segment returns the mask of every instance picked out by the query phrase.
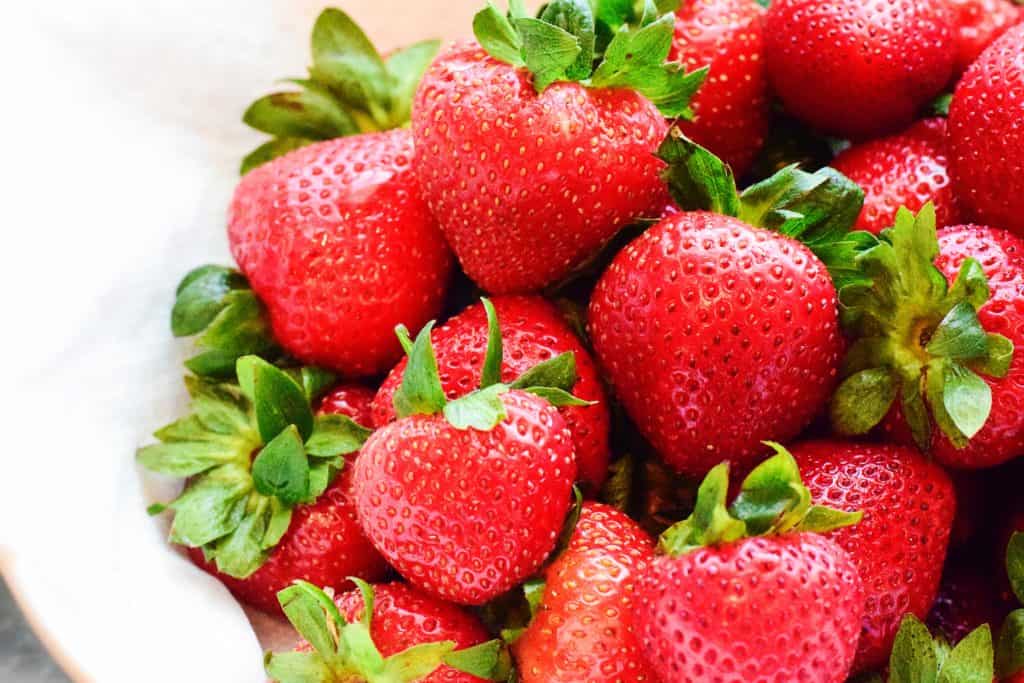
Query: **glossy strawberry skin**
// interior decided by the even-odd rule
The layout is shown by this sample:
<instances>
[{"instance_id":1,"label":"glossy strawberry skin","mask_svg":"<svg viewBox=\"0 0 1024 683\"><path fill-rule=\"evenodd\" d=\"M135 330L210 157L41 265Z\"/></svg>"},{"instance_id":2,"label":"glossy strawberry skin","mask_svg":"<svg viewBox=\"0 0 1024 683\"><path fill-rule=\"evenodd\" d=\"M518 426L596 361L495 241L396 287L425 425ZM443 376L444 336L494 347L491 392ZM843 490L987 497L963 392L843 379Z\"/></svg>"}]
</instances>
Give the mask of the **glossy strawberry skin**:
<instances>
[{"instance_id":1,"label":"glossy strawberry skin","mask_svg":"<svg viewBox=\"0 0 1024 683\"><path fill-rule=\"evenodd\" d=\"M765 30L769 80L789 113L825 132L858 140L892 132L910 124L917 112L941 91L952 75L955 53L950 48L954 36L953 13L945 3L932 0L891 0L887 2L865 2L861 0L773 0L768 11Z\"/></svg>"},{"instance_id":2,"label":"glossy strawberry skin","mask_svg":"<svg viewBox=\"0 0 1024 683\"><path fill-rule=\"evenodd\" d=\"M843 343L839 330L835 290L824 266L805 246L771 231L757 229L738 220L715 214L697 212L674 215L653 227L619 253L598 284L590 304L589 321L594 350L630 416L666 462L681 473L699 476L726 458L740 466L750 465L765 449L763 440L783 441L795 437L824 406L833 387Z\"/></svg>"},{"instance_id":3,"label":"glossy strawberry skin","mask_svg":"<svg viewBox=\"0 0 1024 683\"><path fill-rule=\"evenodd\" d=\"M566 407L560 409L572 434L579 478L597 490L606 478L609 459L609 405L596 368L589 354L555 307L541 297L507 296L492 299L502 332L503 352L502 381L510 382L535 365L565 352L574 352L578 379L571 392L582 400L598 402L588 407ZM431 333L442 384L449 399L454 399L478 387L487 345L487 321L483 306L476 303ZM395 419L393 397L401 382L407 362L404 358L388 375L373 401L373 425L380 427Z\"/></svg>"},{"instance_id":4,"label":"glossy strawberry skin","mask_svg":"<svg viewBox=\"0 0 1024 683\"><path fill-rule=\"evenodd\" d=\"M854 228L877 234L893 225L897 211L902 206L916 213L930 200L936 208L936 223L940 227L959 223L959 216L949 179L945 135L945 119L934 118L920 121L901 133L856 145L841 153L831 165L859 185L865 191L865 204Z\"/></svg>"},{"instance_id":5,"label":"glossy strawberry skin","mask_svg":"<svg viewBox=\"0 0 1024 683\"><path fill-rule=\"evenodd\" d=\"M1007 0L946 0L954 10L956 31L955 36L957 55L954 67L954 75L961 76L985 48L1012 26L1024 20L1024 10Z\"/></svg>"},{"instance_id":6,"label":"glossy strawberry skin","mask_svg":"<svg viewBox=\"0 0 1024 683\"><path fill-rule=\"evenodd\" d=\"M546 587L539 609L531 624L513 646L521 683L652 683L657 680L642 656L634 619L637 578L653 559L653 540L628 516L612 507L597 503L585 503L567 548L545 572Z\"/></svg>"},{"instance_id":7,"label":"glossy strawberry skin","mask_svg":"<svg viewBox=\"0 0 1024 683\"><path fill-rule=\"evenodd\" d=\"M1024 349L1024 240L1006 231L975 225L949 226L939 232L940 255L935 264L952 284L964 260L971 256L978 261L988 278L991 298L978 312L979 321L988 332L1001 334L1013 341L1016 349ZM941 463L949 467L965 469L980 469L1002 464L1024 453L1024 353L1015 352L1008 374L1002 379L983 377L992 391L992 410L986 423L965 448L957 450L939 430L933 431L932 454ZM895 439L904 443L912 443L912 438L897 406L887 417L883 427Z\"/></svg>"},{"instance_id":8,"label":"glossy strawberry skin","mask_svg":"<svg viewBox=\"0 0 1024 683\"><path fill-rule=\"evenodd\" d=\"M652 155L667 132L667 124L654 105L630 89L588 89L577 83L555 83L538 96L527 72L490 58L477 44L459 43L442 53L425 74L413 104L412 126L417 150L417 170L425 197L468 277L492 294L532 292L561 279L633 219L647 212L666 195L657 174L664 164Z\"/></svg>"},{"instance_id":9,"label":"glossy strawberry skin","mask_svg":"<svg viewBox=\"0 0 1024 683\"><path fill-rule=\"evenodd\" d=\"M715 680L772 683L779 681L812 681L816 683L841 683L847 678L853 658L863 610L863 592L855 566L843 550L830 540L816 534L794 534L782 536L750 538L718 547L702 548L675 558L657 557L640 580L637 617L646 657L662 681L699 682Z\"/></svg>"},{"instance_id":10,"label":"glossy strawberry skin","mask_svg":"<svg viewBox=\"0 0 1024 683\"><path fill-rule=\"evenodd\" d=\"M817 441L797 444L791 450L799 465L802 477L816 503L847 511L862 511L864 516L858 524L831 532L827 535L846 551L856 566L862 580L865 599L864 620L854 670L863 671L882 666L887 661L902 618L908 612L922 619L926 616L935 598L941 577L956 506L952 482L944 471L912 448L889 445L876 445L835 441Z\"/></svg>"},{"instance_id":11,"label":"glossy strawberry skin","mask_svg":"<svg viewBox=\"0 0 1024 683\"><path fill-rule=\"evenodd\" d=\"M440 415L406 417L377 430L364 445L355 466L355 490L360 524L379 551L410 583L431 594L458 604L480 605L511 588L535 572L553 548L567 512L576 469L571 436L560 413L541 398L519 391L509 391L501 396L508 416L491 431L457 430Z\"/></svg>"},{"instance_id":12,"label":"glossy strawberry skin","mask_svg":"<svg viewBox=\"0 0 1024 683\"><path fill-rule=\"evenodd\" d=\"M266 305L275 337L288 352L305 363L323 366L350 376L371 375L387 369L402 353L393 329L400 322L416 330L439 312L452 266L452 257L424 201L420 197L412 169L413 151L409 131L396 130L336 139L304 147L253 170L242 178L230 207L228 234L233 255L255 292Z\"/></svg>"},{"instance_id":13,"label":"glossy strawberry skin","mask_svg":"<svg viewBox=\"0 0 1024 683\"><path fill-rule=\"evenodd\" d=\"M392 656L416 645L452 640L459 650L489 641L489 635L479 620L454 605L438 600L401 583L374 585L374 606L370 630L374 643L384 657ZM361 591L353 590L337 596L335 601L343 617L350 623L360 620L365 613L365 603ZM421 683L481 683L485 680L443 665L423 679ZM303 641L295 651L311 651L311 646Z\"/></svg>"},{"instance_id":14,"label":"glossy strawberry skin","mask_svg":"<svg viewBox=\"0 0 1024 683\"><path fill-rule=\"evenodd\" d=\"M957 87L950 108L948 128L951 173L954 190L967 219L1005 229L1024 236L1024 23L1009 30L983 52L968 70Z\"/></svg>"},{"instance_id":15,"label":"glossy strawberry skin","mask_svg":"<svg viewBox=\"0 0 1024 683\"><path fill-rule=\"evenodd\" d=\"M270 614L281 614L277 593L301 578L319 587L346 589L352 586L349 577L355 576L371 582L382 579L387 571L386 563L364 534L356 517L355 500L352 490L352 467L347 466L314 504L297 506L294 510L290 527L264 564L245 580L219 573L214 564L206 562L201 549L189 549L189 556L200 568L216 576L240 601Z\"/></svg>"},{"instance_id":16,"label":"glossy strawberry skin","mask_svg":"<svg viewBox=\"0 0 1024 683\"><path fill-rule=\"evenodd\" d=\"M357 384L343 384L332 388L321 400L318 410L319 414L338 414L347 416L361 426L368 427L373 426L372 403L376 392L371 388Z\"/></svg>"},{"instance_id":17,"label":"glossy strawberry skin","mask_svg":"<svg viewBox=\"0 0 1024 683\"><path fill-rule=\"evenodd\" d=\"M679 123L685 134L729 163L738 178L745 174L763 143L768 128L769 104L767 78L765 71L763 26L764 10L755 0L694 0L682 3L676 14L674 37L669 60L682 62L689 72L705 66L710 67L709 76L692 101L695 117L693 121Z\"/></svg>"}]
</instances>

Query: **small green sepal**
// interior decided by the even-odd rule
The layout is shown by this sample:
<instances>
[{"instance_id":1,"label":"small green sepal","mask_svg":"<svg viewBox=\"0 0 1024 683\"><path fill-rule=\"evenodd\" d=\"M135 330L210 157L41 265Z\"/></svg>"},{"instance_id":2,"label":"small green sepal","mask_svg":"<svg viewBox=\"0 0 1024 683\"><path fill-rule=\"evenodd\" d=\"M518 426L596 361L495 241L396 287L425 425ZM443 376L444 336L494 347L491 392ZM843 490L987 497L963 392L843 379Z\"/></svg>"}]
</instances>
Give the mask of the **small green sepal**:
<instances>
[{"instance_id":1,"label":"small green sepal","mask_svg":"<svg viewBox=\"0 0 1024 683\"><path fill-rule=\"evenodd\" d=\"M890 656L888 683L992 683L994 674L994 659L992 635L989 625L985 624L972 631L953 647L943 640L933 638L925 625L913 615L909 614L903 618Z\"/></svg>"}]
</instances>

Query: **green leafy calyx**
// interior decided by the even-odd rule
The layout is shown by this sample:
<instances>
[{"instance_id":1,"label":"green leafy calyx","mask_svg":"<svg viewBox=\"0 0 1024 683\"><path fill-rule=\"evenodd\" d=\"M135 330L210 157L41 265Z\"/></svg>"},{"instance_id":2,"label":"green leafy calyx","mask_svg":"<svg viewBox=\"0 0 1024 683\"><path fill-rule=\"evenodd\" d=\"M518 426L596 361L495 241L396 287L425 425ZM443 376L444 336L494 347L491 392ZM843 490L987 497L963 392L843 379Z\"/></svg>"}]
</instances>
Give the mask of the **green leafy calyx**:
<instances>
[{"instance_id":1,"label":"green leafy calyx","mask_svg":"<svg viewBox=\"0 0 1024 683\"><path fill-rule=\"evenodd\" d=\"M860 522L863 513L841 511L813 504L810 492L802 482L797 464L792 455L781 445L767 442L776 454L755 468L743 482L740 492L730 506L726 506L729 483L729 463L720 463L708 473L699 488L694 509L691 516L669 528L660 538L659 550L674 557L702 547L724 544L748 537L774 535L804 531L822 533Z\"/></svg>"},{"instance_id":2,"label":"green leafy calyx","mask_svg":"<svg viewBox=\"0 0 1024 683\"><path fill-rule=\"evenodd\" d=\"M442 666L447 666L486 680L500 680L502 643L494 640L463 649L456 649L456 643L450 640L417 644L385 658L373 641L371 629L375 598L373 588L361 580L353 578L363 597L364 607L361 619L351 623L346 620L329 594L301 580L277 595L286 617L299 633L313 648L308 652L266 653L265 668L270 680L282 683L408 683L421 681Z\"/></svg>"},{"instance_id":3,"label":"green leafy calyx","mask_svg":"<svg viewBox=\"0 0 1024 683\"><path fill-rule=\"evenodd\" d=\"M428 323L413 341L404 326L397 327L396 332L408 358L400 387L393 396L393 405L399 418L415 415L428 415L443 413L448 422L458 429L491 430L507 416L501 396L512 388L537 395L556 407L592 405L570 394L577 380L574 352L566 352L530 368L511 383L500 383L502 352L500 325L492 303L486 299L482 299L488 323L488 341L480 383L480 388L459 398L448 401L441 383L437 362L430 336L434 323Z\"/></svg>"},{"instance_id":4,"label":"green leafy calyx","mask_svg":"<svg viewBox=\"0 0 1024 683\"><path fill-rule=\"evenodd\" d=\"M966 258L952 286L934 263L939 254L934 207L929 203L915 216L904 208L898 212L894 226L884 231L874 245L858 254L855 260L863 279L840 290L844 329L853 342L843 365L843 381L832 400L831 415L836 431L848 435L864 434L878 424L897 401L919 447L926 451L931 447L933 422L956 448L963 448L985 424L992 406L991 390L981 375L999 378L1006 376L1013 353L1013 343L1001 335L987 333L976 314L987 301L990 294L985 274L976 260Z\"/></svg>"},{"instance_id":5,"label":"green leafy calyx","mask_svg":"<svg viewBox=\"0 0 1024 683\"><path fill-rule=\"evenodd\" d=\"M630 88L647 97L668 117L692 117L690 101L707 76L707 68L687 73L681 64L666 62L672 44L674 21L673 11L660 8L648 0L641 14L637 14L631 3L612 0L555 0L545 5L536 18L528 16L521 0L512 0L507 13L502 13L491 3L474 17L473 28L478 41L493 58L531 71L535 90L540 94L554 82L579 82L591 88Z\"/></svg>"},{"instance_id":6,"label":"green leafy calyx","mask_svg":"<svg viewBox=\"0 0 1024 683\"><path fill-rule=\"evenodd\" d=\"M260 567L289 527L294 506L315 502L345 464L342 456L357 451L371 431L340 415L314 416L309 403L321 386L322 374L309 368L289 373L255 356L243 356L237 363L238 384L188 377L184 380L191 396L191 414L155 432L159 443L138 450L139 464L156 473L188 479L182 494L171 503L151 505L150 512L156 515L169 508L175 512L170 534L172 542L203 550L206 559L215 563L219 571L237 578L246 578Z\"/></svg>"},{"instance_id":7,"label":"green leafy calyx","mask_svg":"<svg viewBox=\"0 0 1024 683\"><path fill-rule=\"evenodd\" d=\"M406 125L409 120L413 95L420 79L439 48L437 40L424 41L382 57L358 25L342 10L330 8L323 11L316 20L311 36L312 62L307 78L287 80L295 89L278 92L262 97L251 104L242 119L250 127L275 136L247 156L240 169L243 174L266 161L313 142L365 132L385 130Z\"/></svg>"},{"instance_id":8,"label":"green leafy calyx","mask_svg":"<svg viewBox=\"0 0 1024 683\"><path fill-rule=\"evenodd\" d=\"M738 218L754 226L772 230L804 243L828 268L837 289L861 278L855 267L855 256L875 242L869 233L850 231L863 207L864 195L860 187L833 168L824 168L810 174L794 166L787 166L768 178L739 193L731 168L713 153L686 137L678 127L673 127L659 148L658 155L666 164L662 177L679 207L686 211L708 211Z\"/></svg>"},{"instance_id":9,"label":"green leafy calyx","mask_svg":"<svg viewBox=\"0 0 1024 683\"><path fill-rule=\"evenodd\" d=\"M954 648L943 640L933 638L925 625L912 614L904 617L894 643L890 658L888 683L992 683L994 673L992 636L989 625L982 625L966 636Z\"/></svg>"}]
</instances>

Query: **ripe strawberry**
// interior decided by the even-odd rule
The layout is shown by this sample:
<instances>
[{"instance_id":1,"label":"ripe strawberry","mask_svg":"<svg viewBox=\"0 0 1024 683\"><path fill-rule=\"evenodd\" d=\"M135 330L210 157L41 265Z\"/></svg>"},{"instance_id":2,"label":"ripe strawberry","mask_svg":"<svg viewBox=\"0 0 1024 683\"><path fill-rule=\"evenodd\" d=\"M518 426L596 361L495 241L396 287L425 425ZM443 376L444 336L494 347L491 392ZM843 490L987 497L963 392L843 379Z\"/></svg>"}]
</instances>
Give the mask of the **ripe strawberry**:
<instances>
[{"instance_id":1,"label":"ripe strawberry","mask_svg":"<svg viewBox=\"0 0 1024 683\"><path fill-rule=\"evenodd\" d=\"M956 196L968 218L1024 235L1024 128L1021 124L1024 115L1024 25L1018 25L1008 31L984 51L968 70L956 89L950 108L948 127L951 175Z\"/></svg>"},{"instance_id":2,"label":"ripe strawberry","mask_svg":"<svg viewBox=\"0 0 1024 683\"><path fill-rule=\"evenodd\" d=\"M360 581L358 590L350 591L334 598L308 583L301 582L281 592L279 600L282 608L304 640L290 653L267 654L266 668L271 680L283 683L346 683L354 681L385 681L396 683L480 683L493 679L500 666L498 641L488 641L488 633L475 617L450 604L442 602L399 583L370 586Z\"/></svg>"},{"instance_id":3,"label":"ripe strawberry","mask_svg":"<svg viewBox=\"0 0 1024 683\"><path fill-rule=\"evenodd\" d=\"M156 432L162 443L139 450L140 464L162 474L187 478L183 494L170 504L152 506L153 514L168 508L175 510L170 541L186 546L194 563L219 578L240 600L267 612L278 611L276 593L300 578L333 588L350 587L350 576L379 580L388 568L365 536L356 518L351 469L342 456L353 457L370 432L341 415L314 415L309 404L322 373L297 372L300 381L251 355L238 361L239 386L187 378L186 383L192 396L192 414Z\"/></svg>"},{"instance_id":4,"label":"ripe strawberry","mask_svg":"<svg viewBox=\"0 0 1024 683\"><path fill-rule=\"evenodd\" d=\"M318 411L319 414L337 414L347 416L359 425L368 426L373 425L372 404L375 394L371 388L357 384L342 384L333 388L321 399Z\"/></svg>"},{"instance_id":5,"label":"ripe strawberry","mask_svg":"<svg viewBox=\"0 0 1024 683\"><path fill-rule=\"evenodd\" d=\"M426 199L467 275L488 292L506 293L535 291L565 277L633 219L658 209L665 198L657 174L662 165L652 154L668 127L664 117L688 114L687 104L704 73L683 74L679 65L664 63L670 46L673 20L669 14L641 28L616 30L600 65L594 69L595 19L588 3L556 0L546 5L538 20L521 15L522 3L512 3L513 15L506 17L491 5L476 16L473 27L480 44L458 43L442 53L425 74L414 103L412 127L417 150L417 170Z\"/></svg>"},{"instance_id":6,"label":"ripe strawberry","mask_svg":"<svg viewBox=\"0 0 1024 683\"><path fill-rule=\"evenodd\" d=\"M565 421L553 404L584 404L563 390L576 382L566 371L572 355L562 355L542 366L545 371L528 373L524 388L498 383L501 364L500 333L494 323L481 376L480 389L449 403L444 395L430 338L432 324L428 324L413 343L403 336L409 357L401 387L393 399L399 419L377 430L364 445L355 466L355 491L359 521L373 544L409 582L428 593L459 604L480 605L512 588L535 572L554 547L567 511L576 470L572 439ZM544 374L552 374L566 386L541 386Z\"/></svg>"},{"instance_id":7,"label":"ripe strawberry","mask_svg":"<svg viewBox=\"0 0 1024 683\"><path fill-rule=\"evenodd\" d=\"M599 503L585 503L567 547L544 573L546 585L536 614L529 626L512 647L522 683L617 683L654 681L654 675L642 656L634 622L636 581L653 557L653 541L637 524L617 509Z\"/></svg>"},{"instance_id":8,"label":"ripe strawberry","mask_svg":"<svg viewBox=\"0 0 1024 683\"><path fill-rule=\"evenodd\" d=\"M960 77L984 50L990 44L1012 26L1024 19L1024 10L1007 0L947 0L955 12L955 28L956 58L954 66L954 75Z\"/></svg>"},{"instance_id":9,"label":"ripe strawberry","mask_svg":"<svg viewBox=\"0 0 1024 683\"><path fill-rule=\"evenodd\" d=\"M666 554L656 558L640 578L636 618L647 659L661 681L806 681L842 683L851 669L863 607L863 592L856 568L844 551L834 542L812 531L823 531L856 522L858 517L810 505L810 493L801 484L793 457L777 446L778 454L755 469L744 482L742 492L727 511L725 504L728 481L728 465L715 466L701 485L694 515L663 534L659 548Z\"/></svg>"},{"instance_id":10,"label":"ripe strawberry","mask_svg":"<svg viewBox=\"0 0 1024 683\"><path fill-rule=\"evenodd\" d=\"M687 135L728 162L737 176L745 175L763 142L768 129L769 109L768 89L764 63L763 8L754 0L696 0L682 3L676 14L673 44L668 59L681 61L690 70L709 67L707 80L693 99L694 118L692 122L683 122L679 125Z\"/></svg>"},{"instance_id":11,"label":"ripe strawberry","mask_svg":"<svg viewBox=\"0 0 1024 683\"><path fill-rule=\"evenodd\" d=\"M902 618L907 612L923 619L934 602L941 577L956 505L952 482L942 469L911 448L830 441L800 443L791 449L814 501L849 511L860 509L864 514L860 524L831 532L828 536L847 552L856 566L863 583L865 599L863 626L854 666L854 671L865 671L881 666L887 661Z\"/></svg>"},{"instance_id":12,"label":"ripe strawberry","mask_svg":"<svg viewBox=\"0 0 1024 683\"><path fill-rule=\"evenodd\" d=\"M690 142L670 138L663 149L666 159L673 158L669 179L680 184L677 199L687 209L704 207L707 196L695 204L686 194L692 186L713 177L721 179L709 190L722 192L707 202L729 216L697 210L671 216L652 227L621 251L598 283L590 302L589 321L594 350L630 417L667 463L681 473L700 475L725 458L742 467L752 463L764 450L762 440L794 438L809 424L833 388L843 342L839 330L835 288L824 263L810 249L794 239L751 223L783 228L806 239L820 229L821 245L832 240L832 232L843 237L860 209L861 193L852 183L829 169L810 176L791 167L738 196L721 162ZM695 177L680 178L693 166L716 167ZM815 204L825 198L834 203Z\"/></svg>"},{"instance_id":13,"label":"ripe strawberry","mask_svg":"<svg viewBox=\"0 0 1024 683\"><path fill-rule=\"evenodd\" d=\"M574 354L577 381L571 388L575 396L598 405L579 407L568 406L560 409L572 435L579 477L597 491L606 477L609 458L609 417L608 402L597 371L588 353L555 307L540 297L510 297L495 297L493 304L500 322L503 350L501 380L511 382L535 365L567 352ZM432 341L438 359L441 382L449 399L455 399L476 387L485 358L489 327L484 305L478 304L469 307L433 332ZM379 428L396 418L393 395L401 384L407 361L403 359L386 378L373 402L373 424Z\"/></svg>"},{"instance_id":14,"label":"ripe strawberry","mask_svg":"<svg viewBox=\"0 0 1024 683\"><path fill-rule=\"evenodd\" d=\"M916 212L930 201L935 205L937 224L940 227L960 222L948 175L945 134L946 122L939 117L920 121L899 134L855 145L842 153L833 161L832 166L858 184L865 192L865 205L855 227L876 234L893 224L898 209L902 206Z\"/></svg>"},{"instance_id":15,"label":"ripe strawberry","mask_svg":"<svg viewBox=\"0 0 1024 683\"><path fill-rule=\"evenodd\" d=\"M254 290L267 306L275 337L287 351L302 361L335 369L347 375L370 375L384 370L398 358L401 350L392 332L396 324L420 325L439 312L451 268L451 256L424 202L420 199L412 170L412 143L408 131L399 130L342 138L305 147L266 164L247 174L236 190L229 219L229 237L234 257Z\"/></svg>"},{"instance_id":16,"label":"ripe strawberry","mask_svg":"<svg viewBox=\"0 0 1024 683\"><path fill-rule=\"evenodd\" d=\"M864 434L881 422L898 442L915 442L949 467L969 468L992 467L1024 452L1024 359L1017 359L1013 347L1024 341L1020 298L1024 288L1024 243L1009 233L975 226L953 226L936 233L934 210L927 204L916 217L901 208L894 228L883 233L881 241L858 258L871 281L843 291L848 335L855 339L844 367L845 380L832 400L833 425L840 434Z\"/></svg>"},{"instance_id":17,"label":"ripe strawberry","mask_svg":"<svg viewBox=\"0 0 1024 683\"><path fill-rule=\"evenodd\" d=\"M859 139L890 133L910 124L920 109L940 92L952 77L955 52L950 49L954 34L953 13L945 3L932 0L893 0L882 3L859 0L835 0L823 3L816 0L773 0L768 11L765 28L768 74L773 88L790 113L827 133Z\"/></svg>"}]
</instances>

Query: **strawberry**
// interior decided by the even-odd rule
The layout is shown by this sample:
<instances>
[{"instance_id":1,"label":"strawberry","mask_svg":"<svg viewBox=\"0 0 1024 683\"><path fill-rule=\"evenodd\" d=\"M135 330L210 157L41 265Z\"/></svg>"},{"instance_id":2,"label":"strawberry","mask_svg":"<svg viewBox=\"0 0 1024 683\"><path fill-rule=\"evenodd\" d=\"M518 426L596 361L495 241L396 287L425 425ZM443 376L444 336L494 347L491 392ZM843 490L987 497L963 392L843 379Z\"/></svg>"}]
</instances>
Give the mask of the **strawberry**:
<instances>
[{"instance_id":1,"label":"strawberry","mask_svg":"<svg viewBox=\"0 0 1024 683\"><path fill-rule=\"evenodd\" d=\"M950 107L948 128L951 176L957 198L968 219L1024 234L1024 131L1021 125L1024 113L1024 26L1018 24L986 49L968 70L956 88Z\"/></svg>"},{"instance_id":2,"label":"strawberry","mask_svg":"<svg viewBox=\"0 0 1024 683\"><path fill-rule=\"evenodd\" d=\"M855 145L842 153L833 161L832 166L858 184L865 191L865 205L855 227L876 234L893 224L897 210L902 206L916 212L927 202L935 204L937 225L941 227L960 222L948 176L945 135L946 123L943 118L933 118L920 121L899 134Z\"/></svg>"},{"instance_id":3,"label":"strawberry","mask_svg":"<svg viewBox=\"0 0 1024 683\"><path fill-rule=\"evenodd\" d=\"M170 508L175 512L170 534L171 542L188 547L191 558L205 570L219 577L239 599L267 612L279 610L275 594L299 578L336 588L350 586L349 576L380 579L387 569L383 560L363 534L355 514L350 472L343 456L353 456L370 432L343 415L313 415L309 402L329 379L308 369L289 374L251 355L238 361L239 385L189 378L185 381L192 397L192 414L156 432L162 443L140 449L138 457L143 467L162 474L187 478L183 493L172 503L150 507L154 515Z\"/></svg>"},{"instance_id":4,"label":"strawberry","mask_svg":"<svg viewBox=\"0 0 1024 683\"><path fill-rule=\"evenodd\" d=\"M999 625L1007 615L1011 606L1001 599L997 586L991 579L990 572L969 562L970 557L950 561L946 567L937 597L926 620L930 627L945 636L948 641L955 644L982 624Z\"/></svg>"},{"instance_id":5,"label":"strawberry","mask_svg":"<svg viewBox=\"0 0 1024 683\"><path fill-rule=\"evenodd\" d=\"M342 384L334 387L321 399L318 410L318 414L337 414L347 416L360 425L369 426L373 425L372 404L376 392L370 388L359 384Z\"/></svg>"},{"instance_id":6,"label":"strawberry","mask_svg":"<svg viewBox=\"0 0 1024 683\"><path fill-rule=\"evenodd\" d=\"M955 12L955 32L956 58L954 66L954 73L957 77L964 73L984 50L990 44L1012 26L1024 19L1024 10L1007 0L946 0Z\"/></svg>"},{"instance_id":7,"label":"strawberry","mask_svg":"<svg viewBox=\"0 0 1024 683\"><path fill-rule=\"evenodd\" d=\"M578 398L598 404L590 407L565 407L560 410L572 433L579 477L595 491L600 488L606 476L609 458L609 414L607 400L597 371L588 353L554 306L540 297L495 297L493 304L501 324L502 359L501 380L511 382L537 364L568 352L574 355L577 382L570 388ZM432 342L438 360L441 382L448 399L455 399L471 391L477 383L485 357L489 324L484 305L471 306L432 333ZM401 384L407 361L403 360L388 375L373 402L373 425L381 427L396 418L393 397Z\"/></svg>"},{"instance_id":8,"label":"strawberry","mask_svg":"<svg viewBox=\"0 0 1024 683\"><path fill-rule=\"evenodd\" d=\"M235 193L229 219L229 237L234 257L256 293L266 305L276 340L290 353L305 362L325 366L348 375L371 375L387 368L401 353L391 330L401 322L419 326L440 310L451 268L451 257L424 202L420 199L411 167L413 150L409 133L401 129L322 142L294 151L246 174Z\"/></svg>"},{"instance_id":9,"label":"strawberry","mask_svg":"<svg viewBox=\"0 0 1024 683\"><path fill-rule=\"evenodd\" d=\"M335 599L307 582L299 582L279 594L281 607L304 640L290 653L267 653L266 670L272 681L283 683L347 683L357 681L399 683L478 683L495 679L502 666L499 641L490 641L483 625L473 616L452 605L432 598L402 584L369 585L358 580L358 589L339 595Z\"/></svg>"},{"instance_id":10,"label":"strawberry","mask_svg":"<svg viewBox=\"0 0 1024 683\"><path fill-rule=\"evenodd\" d=\"M699 476L725 457L744 467L764 452L763 439L791 439L801 432L822 407L834 384L843 343L839 330L835 288L825 265L808 247L770 227L824 246L843 239L860 209L862 194L854 184L829 168L811 175L790 167L738 196L727 167L703 149L682 137L671 136L662 147L663 158L671 161L668 177L685 211L657 223L620 252L599 281L590 303L589 321L594 351L631 418L667 463L679 472ZM721 212L691 211L708 206Z\"/></svg>"},{"instance_id":11,"label":"strawberry","mask_svg":"<svg viewBox=\"0 0 1024 683\"><path fill-rule=\"evenodd\" d=\"M692 101L694 120L679 124L685 134L724 159L733 169L737 176L743 176L749 169L764 140L768 128L769 106L767 79L764 62L763 9L755 0L695 0L682 3L676 13L673 45L668 59L681 61L690 70L708 66L708 78Z\"/></svg>"},{"instance_id":12,"label":"strawberry","mask_svg":"<svg viewBox=\"0 0 1024 683\"><path fill-rule=\"evenodd\" d=\"M890 133L909 125L919 110L940 92L952 77L955 51L950 49L954 34L953 13L943 0L893 0L881 3L858 0L773 0L768 11L765 27L767 68L770 82L789 113L829 134L859 139Z\"/></svg>"},{"instance_id":13,"label":"strawberry","mask_svg":"<svg viewBox=\"0 0 1024 683\"><path fill-rule=\"evenodd\" d=\"M474 31L479 43L459 43L442 52L426 73L414 100L412 127L417 151L416 165L425 197L467 275L482 288L493 293L529 292L560 281L635 218L659 209L665 195L657 177L662 164L652 155L667 128L664 116L689 115L688 102L705 72L684 73L678 64L665 63L671 44L673 16L643 16L639 26L618 30L632 12L631 3L617 3L624 16L595 18L591 4L582 0L552 0L538 18L526 17L521 2L512 2L509 17L489 5L474 18ZM602 62L594 68L595 48L604 47ZM597 35L613 36L606 45L598 45Z\"/></svg>"},{"instance_id":14,"label":"strawberry","mask_svg":"<svg viewBox=\"0 0 1024 683\"><path fill-rule=\"evenodd\" d=\"M856 566L863 583L865 599L863 626L854 666L856 672L880 667L888 658L902 618L907 612L923 619L934 602L941 577L956 505L952 482L943 470L911 448L830 441L817 441L794 445L792 452L814 501L848 511L863 510L863 518L858 525L830 532L829 537L847 552Z\"/></svg>"},{"instance_id":15,"label":"strawberry","mask_svg":"<svg viewBox=\"0 0 1024 683\"><path fill-rule=\"evenodd\" d=\"M713 468L701 485L693 515L664 533L658 546L662 553L640 577L636 618L647 659L661 681L807 681L841 683L848 675L853 660L863 608L863 593L857 570L847 554L834 542L816 532L856 523L859 516L811 505L809 491L802 485L793 457L776 444L777 454L753 470L730 508L725 508L729 466L724 463Z\"/></svg>"},{"instance_id":16,"label":"strawberry","mask_svg":"<svg viewBox=\"0 0 1024 683\"><path fill-rule=\"evenodd\" d=\"M425 326L414 343L400 330L409 358L401 385L393 399L399 419L377 430L365 444L355 465L355 496L360 523L376 549L412 584L430 594L459 604L480 605L502 594L534 573L553 549L566 515L576 470L572 436L556 405L586 405L565 391L576 382L571 370L572 354L564 354L532 370L511 385L500 383L501 358L500 337L492 305L485 301L492 324L479 389L449 403L444 394L430 337L432 324Z\"/></svg>"},{"instance_id":17,"label":"strawberry","mask_svg":"<svg viewBox=\"0 0 1024 683\"><path fill-rule=\"evenodd\" d=\"M537 612L529 626L513 645L521 683L616 683L654 681L654 675L642 656L634 621L636 581L653 557L653 543L650 537L624 513L604 504L585 503L567 547L545 571L545 584Z\"/></svg>"},{"instance_id":18,"label":"strawberry","mask_svg":"<svg viewBox=\"0 0 1024 683\"><path fill-rule=\"evenodd\" d=\"M970 469L998 465L1024 452L1024 361L1014 354L1015 345L1024 342L1024 313L1020 301L1024 288L1024 242L1006 232L975 226L952 226L936 233L933 207L927 205L916 217L901 208L894 228L883 233L880 243L859 257L866 270L873 273L871 283L844 291L848 331L855 340L843 371L847 377L832 401L833 424L840 434L862 434L881 422L897 441L914 442L948 466Z\"/></svg>"}]
</instances>

